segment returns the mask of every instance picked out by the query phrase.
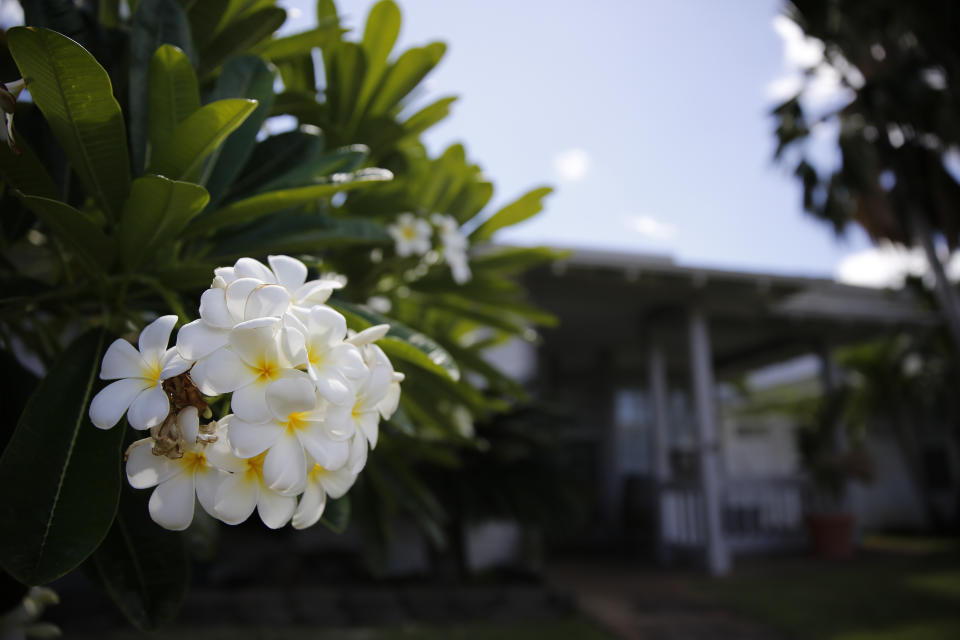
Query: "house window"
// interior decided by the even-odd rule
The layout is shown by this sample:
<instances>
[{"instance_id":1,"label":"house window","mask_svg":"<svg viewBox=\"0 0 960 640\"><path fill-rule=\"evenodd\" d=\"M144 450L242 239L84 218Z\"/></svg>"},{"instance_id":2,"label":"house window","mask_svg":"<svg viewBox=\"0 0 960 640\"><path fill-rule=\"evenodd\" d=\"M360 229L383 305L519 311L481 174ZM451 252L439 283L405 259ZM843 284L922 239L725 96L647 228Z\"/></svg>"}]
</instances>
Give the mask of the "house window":
<instances>
[{"instance_id":1,"label":"house window","mask_svg":"<svg viewBox=\"0 0 960 640\"><path fill-rule=\"evenodd\" d=\"M652 422L652 410L649 395L643 390L635 388L622 388L615 391L614 424L615 428L617 469L620 475L647 474L651 472L650 431Z\"/></svg>"}]
</instances>

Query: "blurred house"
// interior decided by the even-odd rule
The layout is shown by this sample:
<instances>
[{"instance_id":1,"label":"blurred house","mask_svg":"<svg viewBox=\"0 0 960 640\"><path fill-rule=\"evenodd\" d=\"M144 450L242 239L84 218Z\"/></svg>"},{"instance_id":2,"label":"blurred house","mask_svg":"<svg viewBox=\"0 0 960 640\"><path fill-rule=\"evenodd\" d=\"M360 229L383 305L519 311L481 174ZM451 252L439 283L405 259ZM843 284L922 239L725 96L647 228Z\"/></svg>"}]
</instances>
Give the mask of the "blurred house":
<instances>
[{"instance_id":1,"label":"blurred house","mask_svg":"<svg viewBox=\"0 0 960 640\"><path fill-rule=\"evenodd\" d=\"M801 470L794 440L797 419L786 414L744 411L744 386L756 393L818 396L839 379L832 355L837 348L936 324L939 319L904 292L848 286L825 279L705 269L678 265L666 257L576 250L568 259L524 277L536 303L560 317L559 327L544 331L539 345L511 344L492 356L499 365L525 379L543 401L565 405L573 413L576 429L569 437L579 460L570 479L588 486L596 502L591 527L581 535L582 544L608 548L646 546L666 557L684 555L701 558L715 574L728 570L731 554L787 548L804 544L803 512L810 485ZM875 482L849 491L847 502L862 528L924 528L926 518L916 479L912 479L890 431L876 424L866 443L879 471ZM952 439L935 430L925 443L925 459L934 460L939 486L933 487L945 513L955 513L960 482L960 456Z\"/></svg>"}]
</instances>

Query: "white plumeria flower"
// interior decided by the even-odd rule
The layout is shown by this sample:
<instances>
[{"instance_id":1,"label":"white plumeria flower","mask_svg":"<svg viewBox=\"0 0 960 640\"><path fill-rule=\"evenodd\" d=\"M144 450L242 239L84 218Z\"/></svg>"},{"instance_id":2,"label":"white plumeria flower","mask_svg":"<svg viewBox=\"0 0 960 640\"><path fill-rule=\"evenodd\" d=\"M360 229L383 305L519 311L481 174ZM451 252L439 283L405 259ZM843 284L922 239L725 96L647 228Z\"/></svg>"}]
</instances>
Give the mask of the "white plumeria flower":
<instances>
[{"instance_id":1,"label":"white plumeria flower","mask_svg":"<svg viewBox=\"0 0 960 640\"><path fill-rule=\"evenodd\" d=\"M178 334L177 347L185 358L198 360L226 345L228 331L241 322L266 317L280 317L291 308L301 313L313 306L325 302L334 290L343 287L342 281L334 278L306 282L307 268L302 262L288 256L269 256L270 268L251 258L241 258L231 267L216 268L213 284L201 297L199 319L184 326Z\"/></svg>"},{"instance_id":2,"label":"white plumeria flower","mask_svg":"<svg viewBox=\"0 0 960 640\"><path fill-rule=\"evenodd\" d=\"M437 228L442 245L453 245L461 248L465 248L467 244L467 239L460 233L460 225L454 217L448 214L441 214L435 213L431 215L431 220Z\"/></svg>"},{"instance_id":3,"label":"white plumeria flower","mask_svg":"<svg viewBox=\"0 0 960 640\"><path fill-rule=\"evenodd\" d=\"M162 381L187 371L192 363L181 357L175 348L166 349L170 333L177 321L177 315L167 315L159 318L145 327L138 338L139 350L123 339L115 340L108 348L103 359L99 378L106 380L117 380L100 391L92 400L89 411L90 420L101 429L113 428L126 411L129 424L137 430L147 429L162 423L170 411L169 399L162 388Z\"/></svg>"},{"instance_id":4,"label":"white plumeria flower","mask_svg":"<svg viewBox=\"0 0 960 640\"><path fill-rule=\"evenodd\" d=\"M17 99L25 87L25 82L22 78L18 80L10 83L0 83L0 113L2 113L4 120L0 129L0 143L6 143L13 152L20 156L21 152L14 139L13 122Z\"/></svg>"},{"instance_id":5,"label":"white plumeria flower","mask_svg":"<svg viewBox=\"0 0 960 640\"><path fill-rule=\"evenodd\" d=\"M430 225L427 221L417 217L411 213L404 213L399 215L395 223L386 228L395 241L395 249L397 254L402 257L414 255L422 255L428 252L431 247L430 237L432 232Z\"/></svg>"},{"instance_id":6,"label":"white plumeria flower","mask_svg":"<svg viewBox=\"0 0 960 640\"><path fill-rule=\"evenodd\" d=\"M210 463L206 453L215 446L226 447L225 438L218 438L216 443L208 445L198 441L199 429L198 413L195 407L185 407L176 418L182 439L183 453L182 458L174 459L152 453L153 438L148 438L135 442L131 447L126 465L126 473L130 485L137 489L156 487L151 495L148 506L151 517L156 523L169 530L184 530L191 524L194 514L195 494L205 511L215 516L214 501L217 488L224 474Z\"/></svg>"},{"instance_id":7,"label":"white plumeria flower","mask_svg":"<svg viewBox=\"0 0 960 640\"><path fill-rule=\"evenodd\" d=\"M230 474L222 479L216 492L214 508L215 517L228 524L235 525L247 520L256 508L265 525L273 529L283 527L291 518L297 505L297 497L290 495L283 495L273 490L265 483L263 473L267 451L246 459L239 458L231 450L217 449L209 452L208 457L214 465ZM221 423L221 438L225 441L231 438L229 415Z\"/></svg>"},{"instance_id":8,"label":"white plumeria flower","mask_svg":"<svg viewBox=\"0 0 960 640\"><path fill-rule=\"evenodd\" d=\"M342 405L352 400L357 385L368 373L359 350L355 345L345 341L347 333L346 321L343 315L326 306L313 306L302 322L290 314L284 317L284 330L283 342L287 357L296 366L305 366L307 373L321 395L333 404Z\"/></svg>"},{"instance_id":9,"label":"white plumeria flower","mask_svg":"<svg viewBox=\"0 0 960 640\"><path fill-rule=\"evenodd\" d=\"M378 406L387 396L393 377L393 370L389 360L382 350L377 345L369 344L363 347L364 360L368 368L369 373L358 388L354 402L348 405L341 406L331 405L327 411L327 420L340 424L347 423L351 430L363 436L364 446L368 443L371 448L375 448L378 438L378 429L380 417Z\"/></svg>"},{"instance_id":10,"label":"white plumeria flower","mask_svg":"<svg viewBox=\"0 0 960 640\"><path fill-rule=\"evenodd\" d=\"M315 462L312 458L307 458L306 486L290 522L295 529L304 529L312 526L318 522L324 511L328 497L337 499L345 495L355 482L358 474L352 471L349 464L338 469L330 470Z\"/></svg>"},{"instance_id":11,"label":"white plumeria flower","mask_svg":"<svg viewBox=\"0 0 960 640\"><path fill-rule=\"evenodd\" d=\"M262 470L263 480L271 490L287 495L302 492L306 481L306 452L326 468L335 469L344 465L349 454L348 439L354 434L353 425L345 421L338 425L327 420L325 401L318 396L314 386L307 376L298 372L299 376L276 381L266 390L266 401L271 415L268 420L258 423L251 423L234 414L229 420L230 441L234 453L241 458L251 458L266 452Z\"/></svg>"},{"instance_id":12,"label":"white plumeria flower","mask_svg":"<svg viewBox=\"0 0 960 640\"><path fill-rule=\"evenodd\" d=\"M206 395L216 395L232 392L231 407L235 414L247 421L261 422L271 418L265 399L266 387L273 381L298 374L281 352L279 340L280 321L276 318L261 318L237 324L228 334L227 346L219 349L196 363L191 372L191 377L200 391Z\"/></svg>"},{"instance_id":13,"label":"white plumeria flower","mask_svg":"<svg viewBox=\"0 0 960 640\"><path fill-rule=\"evenodd\" d=\"M389 419L397 410L401 393L400 384L405 376L401 373L392 370L392 365L387 357L378 347L376 351L367 349L367 346L386 336L390 327L387 323L369 327L360 332L350 336L346 341L363 348L364 360L374 363L374 366L384 367L389 366L391 371L391 377L386 394L376 406L381 416L385 419Z\"/></svg>"},{"instance_id":14,"label":"white plumeria flower","mask_svg":"<svg viewBox=\"0 0 960 640\"><path fill-rule=\"evenodd\" d=\"M460 247L450 244L444 244L443 251L444 259L450 267L452 276L454 280L457 284L463 284L467 282L471 279L472 275L465 247Z\"/></svg>"}]
</instances>

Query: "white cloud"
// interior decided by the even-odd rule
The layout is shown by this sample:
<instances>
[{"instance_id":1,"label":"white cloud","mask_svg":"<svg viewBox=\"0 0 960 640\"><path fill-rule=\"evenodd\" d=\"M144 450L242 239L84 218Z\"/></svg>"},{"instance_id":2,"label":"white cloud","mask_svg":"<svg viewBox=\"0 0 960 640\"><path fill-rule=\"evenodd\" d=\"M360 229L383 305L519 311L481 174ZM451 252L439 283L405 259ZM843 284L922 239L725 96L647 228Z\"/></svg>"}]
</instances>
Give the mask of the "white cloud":
<instances>
[{"instance_id":1,"label":"white cloud","mask_svg":"<svg viewBox=\"0 0 960 640\"><path fill-rule=\"evenodd\" d=\"M897 288L903 285L907 276L921 277L927 282L933 277L930 273L925 255L920 248L905 249L886 242L877 246L857 252L846 257L841 261L836 270L836 279L841 282L855 285L879 288ZM960 280L960 253L954 253L949 259L945 267L948 277L954 281Z\"/></svg>"},{"instance_id":2,"label":"white cloud","mask_svg":"<svg viewBox=\"0 0 960 640\"><path fill-rule=\"evenodd\" d=\"M642 236L655 240L665 241L675 237L677 230L675 226L661 221L651 216L644 215L626 217L624 221L629 229Z\"/></svg>"},{"instance_id":3,"label":"white cloud","mask_svg":"<svg viewBox=\"0 0 960 640\"><path fill-rule=\"evenodd\" d=\"M588 152L581 148L573 148L561 152L554 156L553 160L554 168L560 180L566 182L574 182L582 180L588 172L591 164L591 158Z\"/></svg>"}]
</instances>

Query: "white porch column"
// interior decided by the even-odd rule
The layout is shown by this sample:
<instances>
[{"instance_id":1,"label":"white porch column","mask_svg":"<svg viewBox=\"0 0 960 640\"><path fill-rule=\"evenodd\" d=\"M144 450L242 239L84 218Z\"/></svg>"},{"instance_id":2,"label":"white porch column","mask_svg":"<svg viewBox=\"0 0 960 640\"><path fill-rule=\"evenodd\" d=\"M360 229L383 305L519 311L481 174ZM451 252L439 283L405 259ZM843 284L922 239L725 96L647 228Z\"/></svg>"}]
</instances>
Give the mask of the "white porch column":
<instances>
[{"instance_id":1,"label":"white porch column","mask_svg":"<svg viewBox=\"0 0 960 640\"><path fill-rule=\"evenodd\" d=\"M669 561L666 535L667 531L664 484L669 480L670 473L669 460L669 450L668 397L666 368L662 349L659 344L653 343L649 346L648 359L648 379L653 421L651 432L651 474L653 478L654 494L654 504L657 536L656 543L656 553L661 564Z\"/></svg>"},{"instance_id":2,"label":"white porch column","mask_svg":"<svg viewBox=\"0 0 960 640\"><path fill-rule=\"evenodd\" d=\"M700 309L691 309L689 316L689 343L693 396L698 429L701 489L703 494L707 565L711 575L723 575L730 571L730 557L724 538L721 513L722 483L719 444L716 421L711 345L706 317Z\"/></svg>"}]
</instances>

